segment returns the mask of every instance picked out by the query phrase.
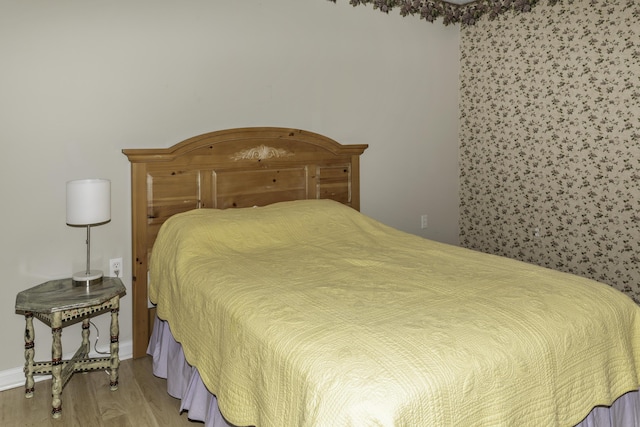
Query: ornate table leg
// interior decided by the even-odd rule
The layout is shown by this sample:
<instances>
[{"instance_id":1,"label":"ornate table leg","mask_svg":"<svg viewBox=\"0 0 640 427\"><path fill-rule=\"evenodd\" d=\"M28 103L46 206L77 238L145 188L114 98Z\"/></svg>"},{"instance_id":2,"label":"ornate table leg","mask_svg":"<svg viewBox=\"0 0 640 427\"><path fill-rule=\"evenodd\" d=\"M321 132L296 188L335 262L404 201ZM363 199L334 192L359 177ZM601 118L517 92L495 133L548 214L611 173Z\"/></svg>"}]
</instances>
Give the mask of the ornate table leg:
<instances>
[{"instance_id":1,"label":"ornate table leg","mask_svg":"<svg viewBox=\"0 0 640 427\"><path fill-rule=\"evenodd\" d=\"M25 343L25 362L24 371L26 379L25 386L25 397L29 398L33 397L34 391L34 379L33 375L34 365L34 341L35 337L33 325L33 312L26 312L25 315L26 324L24 337Z\"/></svg>"},{"instance_id":2,"label":"ornate table leg","mask_svg":"<svg viewBox=\"0 0 640 427\"><path fill-rule=\"evenodd\" d=\"M119 326L118 322L119 302L119 295L114 298L113 308L111 310L111 320L110 333L111 337L110 344L110 390L114 391L118 389L118 380L119 358Z\"/></svg>"},{"instance_id":3,"label":"ornate table leg","mask_svg":"<svg viewBox=\"0 0 640 427\"><path fill-rule=\"evenodd\" d=\"M61 378L62 362L62 351L61 338L62 328L61 313L57 312L53 314L51 326L53 339L52 346L52 414L53 418L59 418L61 415L61 400L62 386L63 386Z\"/></svg>"},{"instance_id":4,"label":"ornate table leg","mask_svg":"<svg viewBox=\"0 0 640 427\"><path fill-rule=\"evenodd\" d=\"M88 357L88 356L90 352L90 343L89 339L90 333L90 318L84 318L82 324L82 340L83 356L81 357Z\"/></svg>"}]
</instances>

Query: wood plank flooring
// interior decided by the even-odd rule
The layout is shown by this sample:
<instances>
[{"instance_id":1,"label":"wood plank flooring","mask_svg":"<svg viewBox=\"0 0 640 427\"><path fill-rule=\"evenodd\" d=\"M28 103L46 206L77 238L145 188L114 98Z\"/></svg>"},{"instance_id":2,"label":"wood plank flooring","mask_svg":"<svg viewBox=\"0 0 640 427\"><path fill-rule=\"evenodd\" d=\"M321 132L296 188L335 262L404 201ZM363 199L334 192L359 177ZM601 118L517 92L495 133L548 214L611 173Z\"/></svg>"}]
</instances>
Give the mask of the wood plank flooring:
<instances>
[{"instance_id":1,"label":"wood plank flooring","mask_svg":"<svg viewBox=\"0 0 640 427\"><path fill-rule=\"evenodd\" d=\"M62 395L62 417L54 420L51 416L51 379L35 383L35 395L29 399L25 399L23 387L0 392L0 426L7 427L39 426L71 427L128 426L134 427L177 426L187 426L194 427L203 426L203 423L189 421L186 413L179 414L180 402L166 393L166 380L153 376L150 356L141 359L121 361L119 379L119 389L112 393L109 388L109 376L103 371L96 371L85 374L79 373L74 374L64 388Z\"/></svg>"}]
</instances>

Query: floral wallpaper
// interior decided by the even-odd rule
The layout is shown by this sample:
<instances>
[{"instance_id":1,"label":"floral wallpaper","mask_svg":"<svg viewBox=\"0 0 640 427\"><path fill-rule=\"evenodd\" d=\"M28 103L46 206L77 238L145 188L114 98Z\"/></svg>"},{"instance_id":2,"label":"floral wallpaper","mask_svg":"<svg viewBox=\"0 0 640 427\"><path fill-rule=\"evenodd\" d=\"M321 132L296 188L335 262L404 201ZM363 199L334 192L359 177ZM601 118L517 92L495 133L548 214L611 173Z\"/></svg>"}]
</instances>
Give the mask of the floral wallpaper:
<instances>
[{"instance_id":1,"label":"floral wallpaper","mask_svg":"<svg viewBox=\"0 0 640 427\"><path fill-rule=\"evenodd\" d=\"M493 19L483 16L474 26L461 27L460 236L463 246L585 276L611 285L640 302L640 2L621 0L565 1L554 4L541 3L526 14L504 13Z\"/></svg>"},{"instance_id":2,"label":"floral wallpaper","mask_svg":"<svg viewBox=\"0 0 640 427\"><path fill-rule=\"evenodd\" d=\"M529 12L540 0L472 0L468 3L460 5L452 3L446 0L348 0L352 6L372 4L373 8L388 14L392 9L397 8L402 16L415 15L429 22L434 22L437 18L442 17L442 22L446 25L460 23L467 25L474 25L479 18L486 14L491 20L503 13L512 11L523 12ZM550 4L554 4L559 0L546 0ZM328 0L335 3L337 0Z\"/></svg>"}]
</instances>

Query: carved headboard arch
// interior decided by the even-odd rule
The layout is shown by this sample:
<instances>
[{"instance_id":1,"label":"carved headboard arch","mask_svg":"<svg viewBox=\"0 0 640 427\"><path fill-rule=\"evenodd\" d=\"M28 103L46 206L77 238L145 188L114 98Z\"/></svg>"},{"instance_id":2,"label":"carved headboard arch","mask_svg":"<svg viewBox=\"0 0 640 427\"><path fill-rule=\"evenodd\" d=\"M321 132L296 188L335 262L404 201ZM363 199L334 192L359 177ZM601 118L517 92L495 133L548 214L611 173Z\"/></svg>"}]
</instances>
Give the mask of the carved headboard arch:
<instances>
[{"instance_id":1,"label":"carved headboard arch","mask_svg":"<svg viewBox=\"0 0 640 427\"><path fill-rule=\"evenodd\" d=\"M343 145L328 137L308 131L274 127L256 127L222 130L192 137L168 148L148 149L123 149L131 164L132 237L133 356L137 358L145 355L154 312L148 310L147 289L148 262L156 235L166 219L177 213L199 208L232 208L260 206L282 201L305 199L333 199L359 210L360 204L359 181L359 157L368 145Z\"/></svg>"}]
</instances>

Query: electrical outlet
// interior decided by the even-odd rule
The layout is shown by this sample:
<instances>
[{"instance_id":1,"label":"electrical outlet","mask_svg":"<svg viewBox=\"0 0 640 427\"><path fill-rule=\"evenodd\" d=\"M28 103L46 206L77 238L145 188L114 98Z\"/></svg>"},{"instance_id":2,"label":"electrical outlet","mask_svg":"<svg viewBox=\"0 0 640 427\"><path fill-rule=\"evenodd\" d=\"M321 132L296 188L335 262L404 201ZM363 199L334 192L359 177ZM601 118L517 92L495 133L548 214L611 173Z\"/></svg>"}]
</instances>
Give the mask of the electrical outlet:
<instances>
[{"instance_id":1,"label":"electrical outlet","mask_svg":"<svg viewBox=\"0 0 640 427\"><path fill-rule=\"evenodd\" d=\"M422 215L421 216L421 227L422 229L426 229L428 225L428 218L426 214Z\"/></svg>"},{"instance_id":2,"label":"electrical outlet","mask_svg":"<svg viewBox=\"0 0 640 427\"><path fill-rule=\"evenodd\" d=\"M109 276L112 277L121 277L122 273L123 273L122 269L123 265L122 258L116 258L114 259L110 259L110 263Z\"/></svg>"}]
</instances>

